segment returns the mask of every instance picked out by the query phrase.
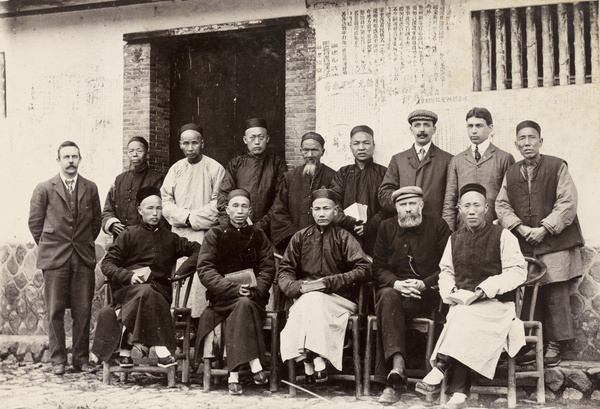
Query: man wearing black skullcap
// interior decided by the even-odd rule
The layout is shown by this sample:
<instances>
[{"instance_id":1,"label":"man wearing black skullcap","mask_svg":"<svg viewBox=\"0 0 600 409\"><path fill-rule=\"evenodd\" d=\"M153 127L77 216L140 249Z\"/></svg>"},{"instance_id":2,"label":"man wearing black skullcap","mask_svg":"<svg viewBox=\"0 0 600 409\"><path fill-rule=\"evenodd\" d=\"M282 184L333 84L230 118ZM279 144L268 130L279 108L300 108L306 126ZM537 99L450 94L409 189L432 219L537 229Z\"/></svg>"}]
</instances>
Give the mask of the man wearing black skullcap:
<instances>
[{"instance_id":1,"label":"man wearing black skullcap","mask_svg":"<svg viewBox=\"0 0 600 409\"><path fill-rule=\"evenodd\" d=\"M469 110L466 116L467 131L471 144L466 150L453 157L449 166L443 213L443 217L452 231L460 227L461 220L457 211L458 194L461 187L469 183L478 183L484 186L487 192L488 210L486 214L486 221L491 222L496 219L494 205L497 194L500 189L502 179L508 168L515 163L514 157L509 153L502 150L490 142L494 127L491 113L485 108L476 107Z\"/></svg>"},{"instance_id":2,"label":"man wearing black skullcap","mask_svg":"<svg viewBox=\"0 0 600 409\"><path fill-rule=\"evenodd\" d=\"M287 169L285 160L266 149L269 139L266 120L259 118L251 118L246 121L246 128L243 140L247 148L247 153L231 160L226 167L226 173L221 184L218 201L218 206L222 222L226 225L228 221L225 209L227 205L227 196L230 191L236 188L242 188L248 191L251 197L252 209L249 215L251 221L260 228L269 236L270 232L270 222L274 201L282 182L284 173Z\"/></svg>"},{"instance_id":3,"label":"man wearing black skullcap","mask_svg":"<svg viewBox=\"0 0 600 409\"><path fill-rule=\"evenodd\" d=\"M340 214L335 223L346 229L354 235L362 246L364 251L372 257L374 244L379 224L385 217L384 213L377 196L379 187L386 172L386 168L374 162L373 157L375 146L373 129L365 125L354 126L350 133L350 147L356 163L340 168L332 181L331 188L336 196L336 201L340 207ZM346 209L356 203L368 206L365 220L360 220L353 216L344 213L342 209Z\"/></svg>"},{"instance_id":4,"label":"man wearing black skullcap","mask_svg":"<svg viewBox=\"0 0 600 409\"><path fill-rule=\"evenodd\" d=\"M103 361L107 363L115 351L119 349L119 366L124 367L132 367L131 351L135 345L144 351L150 346L155 346L159 366L168 367L177 364L173 355L176 343L170 308L172 297L172 286L169 278L179 257L189 257L175 274L184 274L195 269L200 244L190 241L160 226L162 211L162 202L159 189L152 186L140 188L136 196L140 221L137 225L127 227L117 238L102 261L102 272L109 279L113 292L114 303L100 312L92 351Z\"/></svg>"},{"instance_id":5,"label":"man wearing black skullcap","mask_svg":"<svg viewBox=\"0 0 600 409\"><path fill-rule=\"evenodd\" d=\"M130 169L117 176L107 195L102 214L102 227L106 234L113 234L115 239L122 231L126 227L138 224L139 220L139 214L137 210L136 197L137 192L142 188L146 186L152 186L160 188L162 184L164 176L158 172L149 168L147 160L148 158L148 143L145 138L138 136L134 136L129 141L127 145L127 152L130 162Z\"/></svg>"},{"instance_id":6,"label":"man wearing black skullcap","mask_svg":"<svg viewBox=\"0 0 600 409\"><path fill-rule=\"evenodd\" d=\"M279 268L278 284L282 292L289 298L297 299L290 310L286 325L281 334L281 353L283 362L290 359L303 360L307 382L314 381L318 383L327 381L328 377L325 359L338 370L342 370L342 350L349 315L357 310L356 284L367 281L370 277L370 264L356 239L346 230L333 223L338 211L335 202L335 195L331 189L320 188L312 193L312 215L316 223L294 234L285 252ZM315 285L311 289L306 285Z\"/></svg>"},{"instance_id":7,"label":"man wearing black skullcap","mask_svg":"<svg viewBox=\"0 0 600 409\"><path fill-rule=\"evenodd\" d=\"M321 186L329 187L335 174L334 170L320 162L325 150L325 140L320 134L313 132L308 132L301 137L301 153L305 164L285 173L273 210L273 215L271 221L271 238L277 249L283 252L292 235L296 232L314 223L311 211L311 195L314 190Z\"/></svg>"},{"instance_id":8,"label":"man wearing black skullcap","mask_svg":"<svg viewBox=\"0 0 600 409\"><path fill-rule=\"evenodd\" d=\"M544 361L546 366L551 367L558 365L561 360L560 343L573 338L574 334L570 304L570 286L574 279L582 274L582 264L580 248L584 243L577 215L577 190L568 170L567 163L562 159L552 156L539 154L543 143L540 125L533 121L523 121L516 128L516 146L524 159L508 169L496 201L496 210L501 225L513 232L518 239L523 254L536 257L546 264L547 272L540 281L540 302L536 314L543 323L545 347ZM527 354L517 361L523 364L535 362L535 354Z\"/></svg>"},{"instance_id":9,"label":"man wearing black skullcap","mask_svg":"<svg viewBox=\"0 0 600 409\"><path fill-rule=\"evenodd\" d=\"M437 115L431 111L420 109L409 114L408 119L410 130L416 140L413 146L407 150L393 156L389 164L378 193L379 202L387 212L395 213L395 207L391 197L396 190L405 186L418 186L423 189L425 206L423 212L437 218L441 217L443 206L448 168L452 155L442 150L432 143L432 138L436 131Z\"/></svg>"},{"instance_id":10,"label":"man wearing black skullcap","mask_svg":"<svg viewBox=\"0 0 600 409\"><path fill-rule=\"evenodd\" d=\"M466 407L466 398L471 388L471 369L488 378L493 379L499 357L507 342L507 335L511 334L511 341L507 347L510 356L514 356L525 343L523 324L515 319L514 290L525 281L527 275L526 264L516 239L509 231L486 221L485 214L488 210L485 187L472 183L462 187L459 193L459 210L464 226L452 234L440 262L439 289L443 302L451 305L446 322L432 355L432 371L416 387L416 391L431 392L435 391L446 373L448 386L445 392L452 395L446 407L456 409ZM468 295L459 301L461 295Z\"/></svg>"},{"instance_id":11,"label":"man wearing black skullcap","mask_svg":"<svg viewBox=\"0 0 600 409\"><path fill-rule=\"evenodd\" d=\"M265 361L265 346L262 328L265 315L265 309L269 299L269 291L275 275L274 260L272 246L264 231L255 225L248 225L247 220L251 207L250 193L243 189L233 189L228 193L226 210L229 222L227 226L220 225L212 228L205 237L198 261L197 269L200 280L207 289L208 307L201 313L196 338L196 360L202 351L202 340L219 324L224 322L224 339L227 356L227 366L230 372L228 381L229 393L233 395L240 395L242 391L239 375L239 367L243 364L248 363L253 374L254 384L266 384L268 380L262 365ZM244 283L230 278L243 270L254 279L252 284Z\"/></svg>"}]
</instances>

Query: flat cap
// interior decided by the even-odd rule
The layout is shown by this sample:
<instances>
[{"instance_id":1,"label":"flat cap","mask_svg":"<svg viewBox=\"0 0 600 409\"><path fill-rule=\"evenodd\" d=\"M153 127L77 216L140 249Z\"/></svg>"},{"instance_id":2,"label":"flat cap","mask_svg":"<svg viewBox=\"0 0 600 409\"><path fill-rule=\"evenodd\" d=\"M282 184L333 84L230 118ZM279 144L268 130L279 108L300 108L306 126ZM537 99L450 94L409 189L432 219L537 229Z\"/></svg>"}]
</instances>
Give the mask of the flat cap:
<instances>
[{"instance_id":1,"label":"flat cap","mask_svg":"<svg viewBox=\"0 0 600 409\"><path fill-rule=\"evenodd\" d=\"M136 197L136 203L139 205L146 198L152 196L156 196L161 197L161 193L159 188L152 186L147 186L142 188L137 192Z\"/></svg>"},{"instance_id":2,"label":"flat cap","mask_svg":"<svg viewBox=\"0 0 600 409\"><path fill-rule=\"evenodd\" d=\"M397 190L392 193L392 202L396 203L399 200L415 197L423 197L423 192L421 188L417 186L406 186Z\"/></svg>"},{"instance_id":3,"label":"flat cap","mask_svg":"<svg viewBox=\"0 0 600 409\"><path fill-rule=\"evenodd\" d=\"M468 192L473 191L477 192L481 194L485 197L486 197L486 191L485 187L479 184L475 183L470 183L465 185L460 189L459 194L459 198L460 198L465 194Z\"/></svg>"},{"instance_id":4,"label":"flat cap","mask_svg":"<svg viewBox=\"0 0 600 409\"><path fill-rule=\"evenodd\" d=\"M267 128L267 123L265 119L261 118L250 118L246 120L246 129L257 127Z\"/></svg>"},{"instance_id":5,"label":"flat cap","mask_svg":"<svg viewBox=\"0 0 600 409\"><path fill-rule=\"evenodd\" d=\"M237 188L230 191L227 198L228 202L233 198L240 196L246 197L249 201L250 199L250 195L248 191L242 188Z\"/></svg>"},{"instance_id":6,"label":"flat cap","mask_svg":"<svg viewBox=\"0 0 600 409\"><path fill-rule=\"evenodd\" d=\"M422 109L418 109L410 113L408 117L408 123L412 125L412 122L418 120L432 121L434 126L435 125L437 124L438 118L437 114L431 111Z\"/></svg>"},{"instance_id":7,"label":"flat cap","mask_svg":"<svg viewBox=\"0 0 600 409\"><path fill-rule=\"evenodd\" d=\"M181 136L182 133L188 130L193 130L201 134L202 136L203 132L203 128L199 125L194 123L190 123L183 125L179 130L179 135Z\"/></svg>"},{"instance_id":8,"label":"flat cap","mask_svg":"<svg viewBox=\"0 0 600 409\"><path fill-rule=\"evenodd\" d=\"M541 136L541 129L540 125L536 122L531 120L526 120L519 123L516 128L516 133L517 133L522 129L527 128L531 128L535 129Z\"/></svg>"},{"instance_id":9,"label":"flat cap","mask_svg":"<svg viewBox=\"0 0 600 409\"><path fill-rule=\"evenodd\" d=\"M312 139L320 143L321 147L324 147L325 141L323 137L319 134L315 132L308 132L303 135L301 139L301 143L304 141L308 139Z\"/></svg>"},{"instance_id":10,"label":"flat cap","mask_svg":"<svg viewBox=\"0 0 600 409\"><path fill-rule=\"evenodd\" d=\"M312 200L313 202L318 199L323 198L329 199L335 202L335 194L333 190L332 189L328 189L323 186L319 189L312 192Z\"/></svg>"}]
</instances>

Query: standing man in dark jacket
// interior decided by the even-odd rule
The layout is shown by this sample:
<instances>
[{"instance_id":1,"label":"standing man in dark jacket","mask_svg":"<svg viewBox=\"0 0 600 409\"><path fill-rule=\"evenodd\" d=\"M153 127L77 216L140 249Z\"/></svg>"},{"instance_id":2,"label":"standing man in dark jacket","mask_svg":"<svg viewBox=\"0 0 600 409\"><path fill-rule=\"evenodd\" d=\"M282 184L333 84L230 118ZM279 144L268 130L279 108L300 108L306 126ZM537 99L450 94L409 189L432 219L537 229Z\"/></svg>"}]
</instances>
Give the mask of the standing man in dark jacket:
<instances>
[{"instance_id":1,"label":"standing man in dark jacket","mask_svg":"<svg viewBox=\"0 0 600 409\"><path fill-rule=\"evenodd\" d=\"M545 348L544 360L547 367L557 366L561 362L560 343L574 337L572 318L569 298L571 280L582 275L582 265L580 248L584 243L577 215L577 190L568 170L567 163L560 158L540 154L540 149L543 143L541 136L541 127L535 121L523 121L516 128L516 147L525 159L509 167L496 200L496 210L501 225L512 231L519 240L520 248L524 255L536 257L546 264L547 272L540 282L541 306L540 310L543 321ZM535 355L529 354L518 360L524 364L535 360Z\"/></svg>"},{"instance_id":2,"label":"standing man in dark jacket","mask_svg":"<svg viewBox=\"0 0 600 409\"><path fill-rule=\"evenodd\" d=\"M405 186L419 186L423 189L425 206L422 213L435 217L441 217L442 213L448 168L452 155L440 149L432 143L432 138L436 131L437 115L433 112L426 110L415 110L408 117L411 132L415 139L415 143L411 148L392 157L378 194L379 201L385 210L391 212L395 212L395 207L391 198L392 194L398 189Z\"/></svg>"},{"instance_id":3,"label":"standing man in dark jacket","mask_svg":"<svg viewBox=\"0 0 600 409\"><path fill-rule=\"evenodd\" d=\"M470 183L476 183L484 186L487 192L488 211L485 215L487 223L493 222L496 218L494 207L495 200L501 185L504 175L509 167L515 163L514 157L509 153L502 150L490 142L489 138L493 131L492 114L485 108L474 107L466 114L467 132L472 145L464 151L452 158L449 169L443 211L443 217L453 232L461 227L462 221L458 213L458 193L463 186Z\"/></svg>"},{"instance_id":4,"label":"standing man in dark jacket","mask_svg":"<svg viewBox=\"0 0 600 409\"><path fill-rule=\"evenodd\" d=\"M232 159L225 168L226 172L221 184L218 199L218 208L222 222L227 226L228 222L226 212L228 192L236 188L242 188L250 193L252 206L249 216L252 223L269 235L273 205L287 168L285 160L266 149L269 139L266 120L261 118L251 118L246 121L246 128L243 140L248 150L246 154Z\"/></svg>"},{"instance_id":5,"label":"standing man in dark jacket","mask_svg":"<svg viewBox=\"0 0 600 409\"><path fill-rule=\"evenodd\" d=\"M353 128L350 133L350 147L355 159L355 163L341 168L336 174L332 182L331 187L335 194L337 203L340 208L340 214L336 220L337 224L352 233L359 242L366 253L372 256L374 244L379 224L385 217L377 196L379 188L387 169L373 161L373 156L375 147L373 130L365 125L360 125ZM353 216L344 214L344 210L355 203L368 206L365 220L358 220Z\"/></svg>"},{"instance_id":6,"label":"standing man in dark jacket","mask_svg":"<svg viewBox=\"0 0 600 409\"><path fill-rule=\"evenodd\" d=\"M424 206L422 189L416 186L406 186L393 193L392 197L396 206L398 217L385 220L380 226L374 250L373 279L377 288L376 303L377 320L381 335L383 356L389 370L387 377L388 385L379 399L379 403L392 404L400 400L400 393L406 385L406 321L412 318L430 316L439 302L438 292L432 288L437 282L440 271L439 263L451 232L447 225L440 217L436 218L424 216L422 210ZM379 366L383 363L378 359Z\"/></svg>"},{"instance_id":7,"label":"standing man in dark jacket","mask_svg":"<svg viewBox=\"0 0 600 409\"><path fill-rule=\"evenodd\" d=\"M129 141L127 145L127 154L130 160L130 169L122 173L117 176L107 195L102 214L102 227L105 233L112 234L115 238L128 226L133 226L139 223L140 217L137 209L136 198L137 192L142 188L148 186L161 187L164 177L159 172L149 169L147 160L148 154L148 143L145 138L138 136L134 136Z\"/></svg>"},{"instance_id":8,"label":"standing man in dark jacket","mask_svg":"<svg viewBox=\"0 0 600 409\"><path fill-rule=\"evenodd\" d=\"M38 185L33 192L30 204L29 228L38 247L37 268L42 270L44 277L44 290L49 324L48 328L50 357L53 364L53 373L57 375L64 374L67 361L67 352L65 344L64 315L66 308L70 308L73 321L73 367L75 371L89 370L93 368L89 363L89 332L95 281L94 269L96 262L94 241L100 232L101 224L101 208L96 184L78 175L78 168L81 158L79 147L73 142L65 141L59 146L57 162L60 166L60 173L51 179Z\"/></svg>"}]
</instances>

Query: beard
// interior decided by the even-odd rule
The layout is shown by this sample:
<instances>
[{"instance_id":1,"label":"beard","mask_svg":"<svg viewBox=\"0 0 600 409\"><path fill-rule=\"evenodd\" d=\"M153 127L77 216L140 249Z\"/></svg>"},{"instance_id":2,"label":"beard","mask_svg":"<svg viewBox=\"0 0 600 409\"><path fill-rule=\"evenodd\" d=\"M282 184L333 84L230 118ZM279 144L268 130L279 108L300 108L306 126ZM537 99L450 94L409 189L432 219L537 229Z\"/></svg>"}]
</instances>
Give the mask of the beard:
<instances>
[{"instance_id":1,"label":"beard","mask_svg":"<svg viewBox=\"0 0 600 409\"><path fill-rule=\"evenodd\" d=\"M308 162L307 164L306 162L303 172L303 174L310 176L312 178L314 175L316 171L317 164L316 163Z\"/></svg>"},{"instance_id":2,"label":"beard","mask_svg":"<svg viewBox=\"0 0 600 409\"><path fill-rule=\"evenodd\" d=\"M419 226L422 222L422 213L419 211L420 212L407 214L398 215L398 220L400 227L405 228L410 228Z\"/></svg>"}]
</instances>

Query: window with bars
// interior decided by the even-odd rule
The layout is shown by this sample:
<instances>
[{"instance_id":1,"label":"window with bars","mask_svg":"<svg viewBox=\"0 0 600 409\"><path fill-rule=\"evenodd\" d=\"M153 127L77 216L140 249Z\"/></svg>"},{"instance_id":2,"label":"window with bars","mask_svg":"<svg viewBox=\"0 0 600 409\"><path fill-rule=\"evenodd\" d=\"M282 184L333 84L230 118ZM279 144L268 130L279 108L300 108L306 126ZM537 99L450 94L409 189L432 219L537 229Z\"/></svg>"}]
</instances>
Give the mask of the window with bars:
<instances>
[{"instance_id":1,"label":"window with bars","mask_svg":"<svg viewBox=\"0 0 600 409\"><path fill-rule=\"evenodd\" d=\"M583 2L489 10L473 11L471 17L473 76L473 91L483 91L557 86L573 84L600 83L600 58L598 24L598 1Z\"/></svg>"}]
</instances>

